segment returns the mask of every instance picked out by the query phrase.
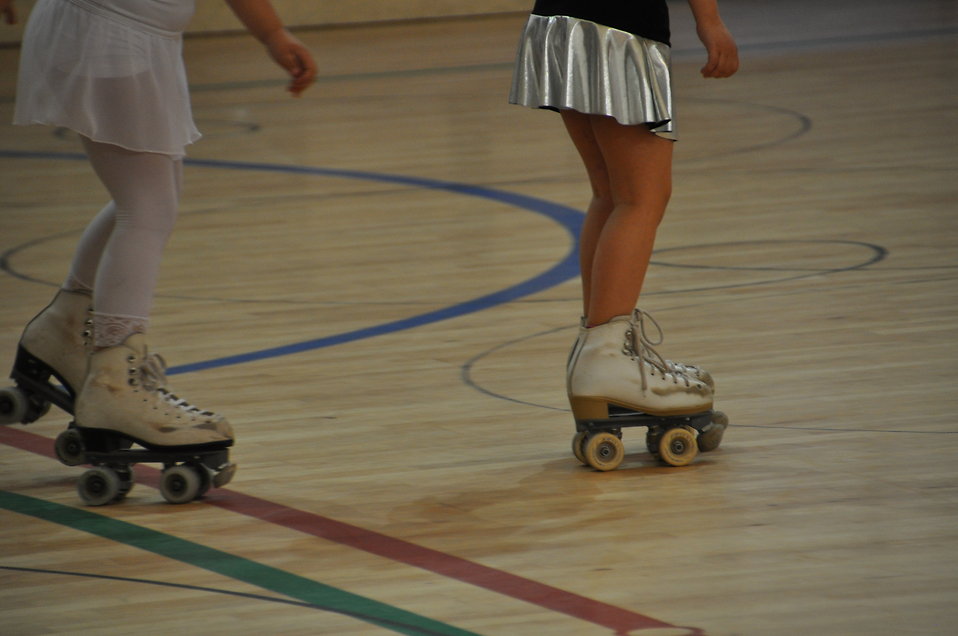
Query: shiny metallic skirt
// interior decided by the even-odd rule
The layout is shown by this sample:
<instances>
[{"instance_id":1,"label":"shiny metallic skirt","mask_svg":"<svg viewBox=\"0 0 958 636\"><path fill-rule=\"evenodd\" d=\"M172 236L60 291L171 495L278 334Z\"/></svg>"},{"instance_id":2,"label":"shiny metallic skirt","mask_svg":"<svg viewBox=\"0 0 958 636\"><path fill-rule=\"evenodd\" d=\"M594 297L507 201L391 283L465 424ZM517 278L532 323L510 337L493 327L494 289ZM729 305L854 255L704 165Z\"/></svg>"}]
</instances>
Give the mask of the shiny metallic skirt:
<instances>
[{"instance_id":1,"label":"shiny metallic skirt","mask_svg":"<svg viewBox=\"0 0 958 636\"><path fill-rule=\"evenodd\" d=\"M584 113L611 116L624 125L646 124L656 135L676 140L673 118L670 79L670 49L668 45L585 20L562 16L545 17L532 14L527 22L519 44L509 103L535 108L570 109Z\"/></svg>"}]
</instances>

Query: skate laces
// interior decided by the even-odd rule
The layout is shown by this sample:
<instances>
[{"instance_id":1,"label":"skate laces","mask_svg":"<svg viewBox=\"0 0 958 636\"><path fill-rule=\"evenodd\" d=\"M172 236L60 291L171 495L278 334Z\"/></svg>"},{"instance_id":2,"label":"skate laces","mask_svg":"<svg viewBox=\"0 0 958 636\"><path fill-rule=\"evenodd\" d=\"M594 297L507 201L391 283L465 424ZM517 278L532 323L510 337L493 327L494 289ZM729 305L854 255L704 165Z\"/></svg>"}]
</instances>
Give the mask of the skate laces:
<instances>
[{"instance_id":1,"label":"skate laces","mask_svg":"<svg viewBox=\"0 0 958 636\"><path fill-rule=\"evenodd\" d=\"M650 376L658 372L664 377L670 377L674 383L684 382L687 388L692 386L692 381L685 369L671 363L659 354L654 347L662 344L664 340L664 333L657 321L649 314L639 309L635 309L630 323L630 327L626 334L625 353L637 361L642 379L642 390L648 389L645 371L646 366L650 366ZM656 339L650 338L646 326L646 320L653 325L657 333Z\"/></svg>"},{"instance_id":2,"label":"skate laces","mask_svg":"<svg viewBox=\"0 0 958 636\"><path fill-rule=\"evenodd\" d=\"M214 416L212 412L202 410L174 394L166 388L166 362L160 354L153 353L148 355L140 366L139 373L141 384L147 390L155 393L172 407L182 410L191 415L208 416Z\"/></svg>"}]
</instances>

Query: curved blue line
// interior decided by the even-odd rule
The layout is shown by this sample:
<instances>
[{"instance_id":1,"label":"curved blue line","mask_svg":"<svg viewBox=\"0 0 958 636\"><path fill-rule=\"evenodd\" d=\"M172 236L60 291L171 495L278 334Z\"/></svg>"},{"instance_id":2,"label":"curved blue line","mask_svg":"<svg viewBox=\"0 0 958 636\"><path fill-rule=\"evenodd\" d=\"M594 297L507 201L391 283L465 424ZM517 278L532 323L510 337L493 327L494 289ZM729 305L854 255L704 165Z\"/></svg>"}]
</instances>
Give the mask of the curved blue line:
<instances>
[{"instance_id":1,"label":"curved blue line","mask_svg":"<svg viewBox=\"0 0 958 636\"><path fill-rule=\"evenodd\" d=\"M373 326L306 341L172 367L167 370L167 374L178 374L227 366L313 350L396 332L453 318L491 308L544 290L562 283L578 275L578 238L584 214L572 208L533 197L491 188L425 178L360 171L289 165L186 158L185 164L222 169L271 172L376 181L488 199L540 214L556 222L569 232L571 244L570 250L563 259L544 272L510 287L444 308ZM0 150L0 157L24 159L83 160L85 156L79 153L64 153L9 151Z\"/></svg>"}]
</instances>

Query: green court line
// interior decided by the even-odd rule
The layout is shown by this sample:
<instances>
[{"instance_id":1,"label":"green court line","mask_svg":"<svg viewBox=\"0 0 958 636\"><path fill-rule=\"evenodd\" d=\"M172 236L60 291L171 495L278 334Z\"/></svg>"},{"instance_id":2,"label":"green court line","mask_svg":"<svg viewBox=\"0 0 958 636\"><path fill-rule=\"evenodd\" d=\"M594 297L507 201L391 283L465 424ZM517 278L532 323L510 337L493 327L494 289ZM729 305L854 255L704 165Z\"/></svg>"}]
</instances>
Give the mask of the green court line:
<instances>
[{"instance_id":1,"label":"green court line","mask_svg":"<svg viewBox=\"0 0 958 636\"><path fill-rule=\"evenodd\" d=\"M146 528L79 509L7 491L0 490L0 508L62 525L147 551L293 598L400 633L415 636L478 636L473 633L382 603L317 582L313 580L186 540Z\"/></svg>"}]
</instances>

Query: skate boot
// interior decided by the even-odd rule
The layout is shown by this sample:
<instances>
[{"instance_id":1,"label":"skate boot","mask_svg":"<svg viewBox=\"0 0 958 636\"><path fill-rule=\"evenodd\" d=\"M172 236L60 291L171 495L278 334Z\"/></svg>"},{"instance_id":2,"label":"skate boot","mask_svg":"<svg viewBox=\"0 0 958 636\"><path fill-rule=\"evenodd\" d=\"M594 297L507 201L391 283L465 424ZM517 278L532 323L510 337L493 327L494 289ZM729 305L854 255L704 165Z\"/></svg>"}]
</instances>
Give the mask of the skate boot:
<instances>
[{"instance_id":1,"label":"skate boot","mask_svg":"<svg viewBox=\"0 0 958 636\"><path fill-rule=\"evenodd\" d=\"M133 334L122 344L91 353L87 376L77 397L74 423L56 439L55 449L60 461L67 465L92 464L78 482L78 493L88 505L102 505L124 499L133 484L132 466L137 463L158 462L165 464L159 488L162 494L170 503L186 503L202 495L211 487L223 486L232 479L236 466L229 461L228 449L234 442L231 425L221 416L195 407L173 394L166 386L165 363L159 355L149 355L143 334Z\"/></svg>"},{"instance_id":2,"label":"skate boot","mask_svg":"<svg viewBox=\"0 0 958 636\"><path fill-rule=\"evenodd\" d=\"M710 410L712 405L712 393L708 385L668 366L665 361L650 345L641 332L641 315L638 311L632 316L619 316L602 325L585 330L570 376L570 403L576 419L608 418L611 406L659 416L684 415Z\"/></svg>"},{"instance_id":3,"label":"skate boot","mask_svg":"<svg viewBox=\"0 0 958 636\"><path fill-rule=\"evenodd\" d=\"M637 308L634 312L634 319L638 324L639 336L646 345L645 350L651 350L651 347L661 345L664 339L664 334L660 326L651 315ZM681 374L705 384L711 389L714 395L715 389L714 380L709 372L702 368L694 365L681 363L666 359L657 358L663 363L668 372ZM658 337L654 342L649 338L645 327L646 320L652 324L658 333ZM650 358L649 362L655 362Z\"/></svg>"},{"instance_id":4,"label":"skate boot","mask_svg":"<svg viewBox=\"0 0 958 636\"><path fill-rule=\"evenodd\" d=\"M574 367L587 331L586 318L581 316L579 323L577 339L574 342L567 359L566 374L566 379L567 395L571 396L572 392L571 387L571 383L572 371Z\"/></svg>"},{"instance_id":5,"label":"skate boot","mask_svg":"<svg viewBox=\"0 0 958 636\"><path fill-rule=\"evenodd\" d=\"M87 359L87 346L89 341L91 296L89 292L60 290L49 305L27 324L20 340L11 376L17 386L0 389L0 424L25 423L33 422L47 412L51 403L69 413L73 412L76 395L86 375Z\"/></svg>"},{"instance_id":6,"label":"skate boot","mask_svg":"<svg viewBox=\"0 0 958 636\"><path fill-rule=\"evenodd\" d=\"M708 385L714 395L715 387L713 378L709 372L702 368L694 365L681 363L666 359L662 359L668 372L681 374ZM567 362L566 376L567 384L567 392L571 395L571 372L587 329L585 317L581 317L578 335L570 352ZM646 312L637 309L635 314L639 323L639 330L642 337L648 344L649 340L645 334L644 319L648 319L659 332L658 341L649 343L653 346L660 345L664 337L661 328L651 315Z\"/></svg>"},{"instance_id":7,"label":"skate boot","mask_svg":"<svg viewBox=\"0 0 958 636\"><path fill-rule=\"evenodd\" d=\"M576 424L577 433L573 439L572 451L579 460L599 470L613 470L624 458L621 428L635 426L648 426L646 442L654 457L670 465L681 466L690 463L700 449L697 440L720 425L727 426L727 418L716 424L712 407L712 391L708 385L683 373L657 353L642 332L642 314L638 310L631 316L619 316L602 325L585 330L573 359L569 379L569 398ZM718 446L714 431L708 439L709 450Z\"/></svg>"},{"instance_id":8,"label":"skate boot","mask_svg":"<svg viewBox=\"0 0 958 636\"><path fill-rule=\"evenodd\" d=\"M165 364L161 356L148 354L144 335L134 333L123 344L96 352L91 355L88 374L76 402L76 424L78 428L104 430L117 433L145 447L155 449L189 446L230 446L233 441L233 432L225 417L194 407L166 389Z\"/></svg>"}]
</instances>

